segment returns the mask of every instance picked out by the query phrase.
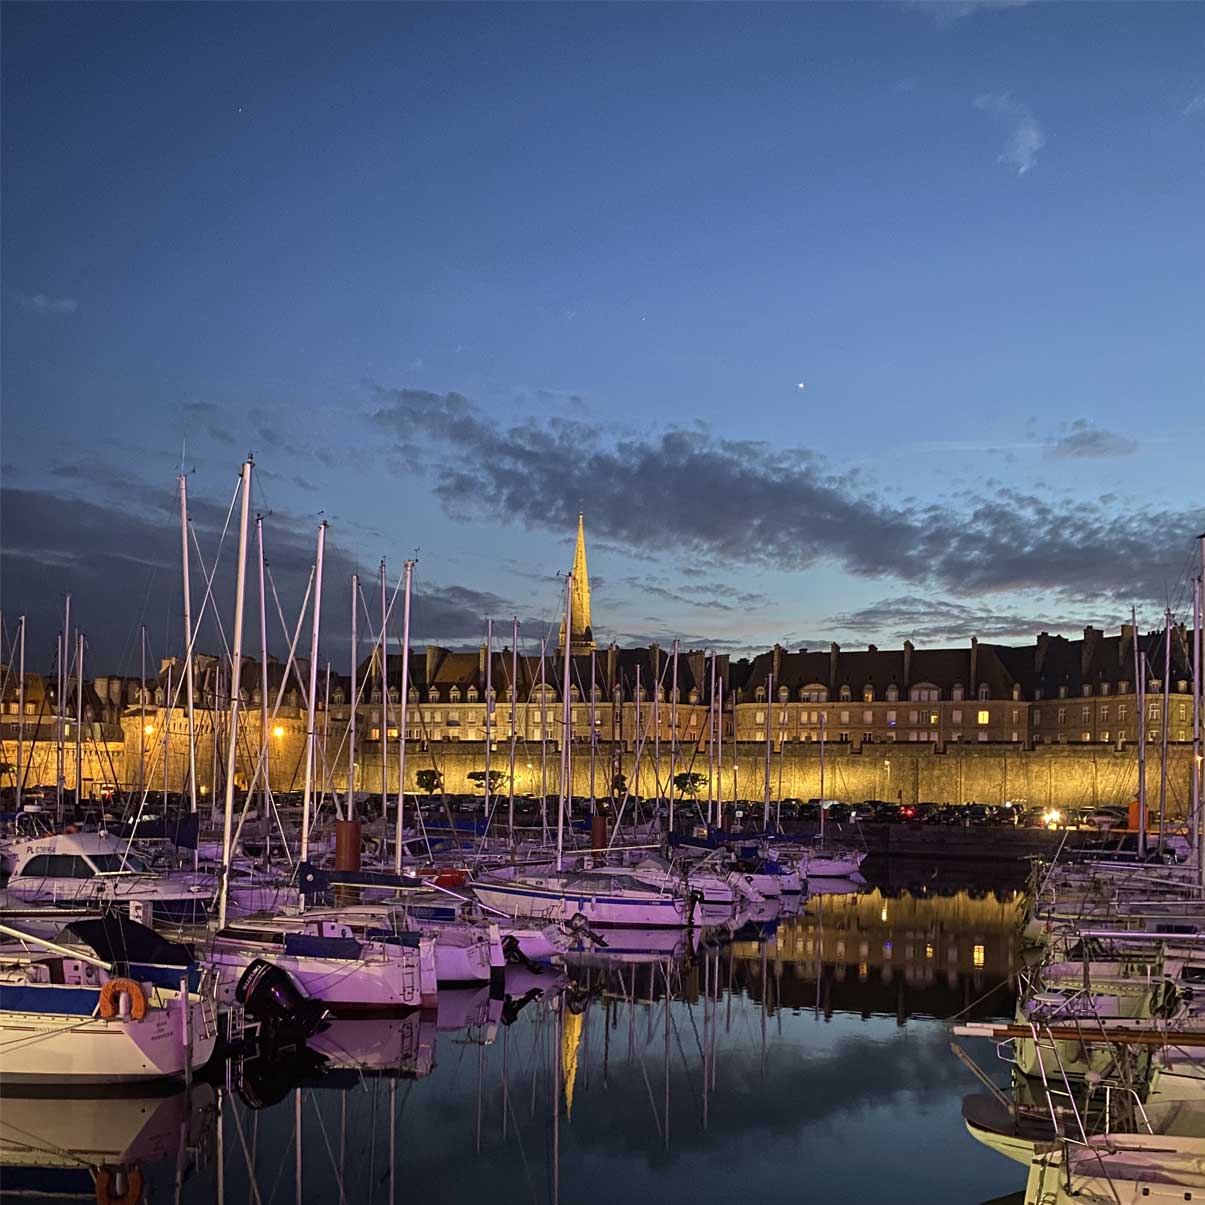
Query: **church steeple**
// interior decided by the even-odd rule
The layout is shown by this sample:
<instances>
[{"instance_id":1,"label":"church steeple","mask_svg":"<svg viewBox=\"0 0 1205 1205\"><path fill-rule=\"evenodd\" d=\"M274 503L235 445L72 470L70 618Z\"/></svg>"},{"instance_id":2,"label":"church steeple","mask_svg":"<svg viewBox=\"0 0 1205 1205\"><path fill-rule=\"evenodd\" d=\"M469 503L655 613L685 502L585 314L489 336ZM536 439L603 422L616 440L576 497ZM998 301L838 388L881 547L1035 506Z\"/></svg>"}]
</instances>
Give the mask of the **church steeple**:
<instances>
[{"instance_id":1,"label":"church steeple","mask_svg":"<svg viewBox=\"0 0 1205 1205\"><path fill-rule=\"evenodd\" d=\"M585 545L583 513L579 512L577 537L572 571L573 577L573 587L569 649L571 655L588 654L596 648L592 630L589 580ZM565 648L566 636L562 619L559 643L561 649Z\"/></svg>"}]
</instances>

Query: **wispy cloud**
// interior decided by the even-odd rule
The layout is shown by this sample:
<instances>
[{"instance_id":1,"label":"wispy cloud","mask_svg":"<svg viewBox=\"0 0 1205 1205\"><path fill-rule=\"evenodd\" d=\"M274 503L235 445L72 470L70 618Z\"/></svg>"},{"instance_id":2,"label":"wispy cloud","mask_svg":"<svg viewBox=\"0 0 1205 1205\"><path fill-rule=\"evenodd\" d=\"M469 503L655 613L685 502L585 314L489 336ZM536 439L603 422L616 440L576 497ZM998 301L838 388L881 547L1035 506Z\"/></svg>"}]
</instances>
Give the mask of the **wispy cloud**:
<instances>
[{"instance_id":1,"label":"wispy cloud","mask_svg":"<svg viewBox=\"0 0 1205 1205\"><path fill-rule=\"evenodd\" d=\"M1026 6L1031 0L905 0L904 7L923 14L930 17L939 28L947 28L965 19L984 12L1013 9Z\"/></svg>"},{"instance_id":2,"label":"wispy cloud","mask_svg":"<svg viewBox=\"0 0 1205 1205\"><path fill-rule=\"evenodd\" d=\"M1188 117L1205 112L1205 91L1201 91L1190 99L1185 105L1182 110L1182 116Z\"/></svg>"},{"instance_id":3,"label":"wispy cloud","mask_svg":"<svg viewBox=\"0 0 1205 1205\"><path fill-rule=\"evenodd\" d=\"M1097 427L1085 419L1078 419L1071 423L1066 433L1047 442L1044 453L1046 458L1059 460L1078 459L1095 459L1127 456L1136 452L1139 445L1134 439Z\"/></svg>"},{"instance_id":4,"label":"wispy cloud","mask_svg":"<svg viewBox=\"0 0 1205 1205\"><path fill-rule=\"evenodd\" d=\"M585 506L591 531L629 551L708 564L754 565L793 572L826 560L861 578L887 577L963 596L1021 589L1051 590L1063 603L1164 597L1167 582L1179 579L1186 542L1199 530L1201 497L1189 498L1180 512L1119 505L993 485L951 500L931 502L885 497L862 475L835 472L812 450L717 438L703 427L670 429L658 435L619 434L599 425L549 420L500 425L462 395L379 389L375 421L390 432L409 460L433 473L435 494L452 517L517 523L562 533L573 528L579 504Z\"/></svg>"},{"instance_id":5,"label":"wispy cloud","mask_svg":"<svg viewBox=\"0 0 1205 1205\"><path fill-rule=\"evenodd\" d=\"M78 310L79 304L76 299L68 297L54 297L41 292L36 292L32 294L18 293L17 297L21 308L26 312L43 315L58 316L73 314Z\"/></svg>"},{"instance_id":6,"label":"wispy cloud","mask_svg":"<svg viewBox=\"0 0 1205 1205\"><path fill-rule=\"evenodd\" d=\"M855 610L829 616L827 622L842 631L929 643L967 640L973 635L988 641L1030 640L1038 631L1078 631L1087 623L1101 620L1094 616L1079 619L1066 613L1021 612L1014 609L966 605L953 601L913 595L902 595L885 598Z\"/></svg>"},{"instance_id":7,"label":"wispy cloud","mask_svg":"<svg viewBox=\"0 0 1205 1205\"><path fill-rule=\"evenodd\" d=\"M991 92L975 97L974 107L991 115L1011 127L1004 148L997 157L997 161L1013 169L1017 175L1025 175L1036 166L1038 153L1046 144L1046 136L1027 103L1018 100L1009 92Z\"/></svg>"}]
</instances>

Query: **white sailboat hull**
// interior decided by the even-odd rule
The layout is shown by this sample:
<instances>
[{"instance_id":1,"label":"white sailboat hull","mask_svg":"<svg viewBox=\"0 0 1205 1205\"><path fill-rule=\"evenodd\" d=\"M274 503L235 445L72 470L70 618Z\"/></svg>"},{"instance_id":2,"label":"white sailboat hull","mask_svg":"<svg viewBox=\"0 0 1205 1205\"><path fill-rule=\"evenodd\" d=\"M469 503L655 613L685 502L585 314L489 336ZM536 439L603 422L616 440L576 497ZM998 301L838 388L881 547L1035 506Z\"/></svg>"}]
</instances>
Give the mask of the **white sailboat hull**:
<instances>
[{"instance_id":1,"label":"white sailboat hull","mask_svg":"<svg viewBox=\"0 0 1205 1205\"><path fill-rule=\"evenodd\" d=\"M542 887L516 882L507 884L474 882L472 886L479 900L485 905L512 916L564 923L580 915L591 926L648 927L683 927L691 923L692 902L680 896L627 895L600 891L596 894L553 887Z\"/></svg>"}]
</instances>

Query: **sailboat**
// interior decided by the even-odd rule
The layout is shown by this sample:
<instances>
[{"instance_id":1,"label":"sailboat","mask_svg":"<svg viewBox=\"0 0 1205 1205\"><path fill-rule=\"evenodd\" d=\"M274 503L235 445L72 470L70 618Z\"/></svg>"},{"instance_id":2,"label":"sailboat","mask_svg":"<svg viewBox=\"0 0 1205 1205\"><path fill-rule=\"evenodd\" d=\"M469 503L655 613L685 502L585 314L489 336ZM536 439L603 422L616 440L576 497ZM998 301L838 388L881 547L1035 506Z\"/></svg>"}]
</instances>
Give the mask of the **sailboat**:
<instances>
[{"instance_id":1,"label":"sailboat","mask_svg":"<svg viewBox=\"0 0 1205 1205\"><path fill-rule=\"evenodd\" d=\"M182 1076L210 1060L217 1042L217 1028L210 980L196 962L191 948L165 939L151 929L116 914L101 918L71 922L55 942L0 925L0 933L11 940L0 951L0 1083L39 1082L101 1084Z\"/></svg>"}]
</instances>

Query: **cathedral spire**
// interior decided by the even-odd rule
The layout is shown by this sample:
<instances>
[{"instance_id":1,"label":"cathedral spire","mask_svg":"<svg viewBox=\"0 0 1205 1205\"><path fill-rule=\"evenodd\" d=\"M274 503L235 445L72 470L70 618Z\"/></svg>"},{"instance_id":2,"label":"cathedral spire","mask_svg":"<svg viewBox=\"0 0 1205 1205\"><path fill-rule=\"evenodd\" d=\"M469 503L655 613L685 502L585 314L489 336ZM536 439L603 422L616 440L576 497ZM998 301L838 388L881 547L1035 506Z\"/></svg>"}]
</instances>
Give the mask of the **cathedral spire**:
<instances>
[{"instance_id":1,"label":"cathedral spire","mask_svg":"<svg viewBox=\"0 0 1205 1205\"><path fill-rule=\"evenodd\" d=\"M584 515L579 511L576 544L572 571L573 577L573 589L571 615L572 628L569 640L569 650L572 655L587 654L596 648L592 630L589 578L588 573L584 532ZM566 636L562 619L559 644L563 650L566 644Z\"/></svg>"}]
</instances>

